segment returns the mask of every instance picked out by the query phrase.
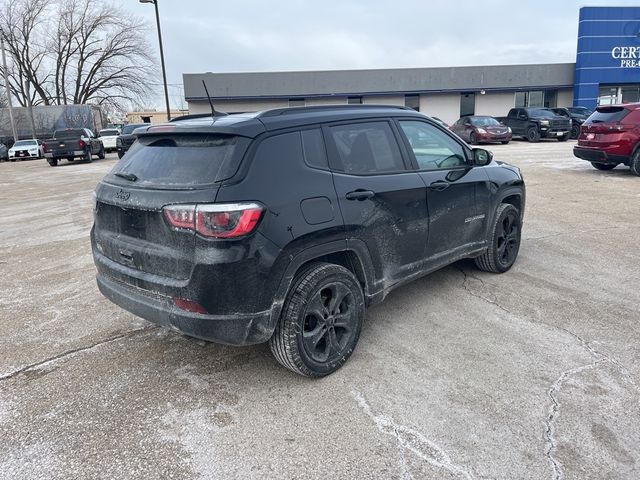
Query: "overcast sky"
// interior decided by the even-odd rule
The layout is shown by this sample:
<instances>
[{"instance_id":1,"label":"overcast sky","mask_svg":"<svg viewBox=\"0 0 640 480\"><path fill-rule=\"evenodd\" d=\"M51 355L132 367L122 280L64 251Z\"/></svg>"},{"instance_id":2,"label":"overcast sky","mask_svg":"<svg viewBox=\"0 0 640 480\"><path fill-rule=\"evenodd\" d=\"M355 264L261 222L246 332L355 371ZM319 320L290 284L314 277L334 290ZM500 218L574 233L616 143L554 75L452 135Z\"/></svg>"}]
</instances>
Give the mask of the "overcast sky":
<instances>
[{"instance_id":1,"label":"overcast sky","mask_svg":"<svg viewBox=\"0 0 640 480\"><path fill-rule=\"evenodd\" d=\"M158 0L172 105L185 107L182 89L182 73L382 68L575 62L579 7L586 5L637 6L638 0L602 0L596 3L573 0L508 1L504 0L332 0L310 1L278 0ZM150 44L158 49L153 5L139 3L134 0L120 0L124 8L154 23L149 35ZM162 105L162 89L159 77L157 86L158 98L155 103Z\"/></svg>"}]
</instances>

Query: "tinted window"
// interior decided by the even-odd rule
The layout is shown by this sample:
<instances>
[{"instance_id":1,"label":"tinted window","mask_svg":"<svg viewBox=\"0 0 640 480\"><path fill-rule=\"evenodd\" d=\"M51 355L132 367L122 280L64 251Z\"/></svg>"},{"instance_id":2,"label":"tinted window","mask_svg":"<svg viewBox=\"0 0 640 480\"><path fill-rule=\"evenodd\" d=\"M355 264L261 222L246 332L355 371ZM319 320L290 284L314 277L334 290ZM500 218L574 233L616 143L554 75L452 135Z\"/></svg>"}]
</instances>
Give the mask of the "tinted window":
<instances>
[{"instance_id":1,"label":"tinted window","mask_svg":"<svg viewBox=\"0 0 640 480\"><path fill-rule=\"evenodd\" d=\"M557 115L549 110L541 109L527 109L527 113L528 113L530 117L538 117L551 118Z\"/></svg>"},{"instance_id":2,"label":"tinted window","mask_svg":"<svg viewBox=\"0 0 640 480\"><path fill-rule=\"evenodd\" d=\"M622 107L598 107L594 113L588 118L587 123L609 123L618 122L622 120L630 112Z\"/></svg>"},{"instance_id":3,"label":"tinted window","mask_svg":"<svg viewBox=\"0 0 640 480\"><path fill-rule=\"evenodd\" d=\"M85 136L85 133L83 129L66 129L68 130L63 130L55 131L54 134L54 138L58 139L71 138L78 138L82 136Z\"/></svg>"},{"instance_id":4,"label":"tinted window","mask_svg":"<svg viewBox=\"0 0 640 480\"><path fill-rule=\"evenodd\" d=\"M236 172L228 172L229 164L239 141L238 137L225 135L169 135L160 137L148 137L140 138L110 172L112 175L119 172L136 175L135 185L151 184L183 187L210 184L227 178Z\"/></svg>"},{"instance_id":5,"label":"tinted window","mask_svg":"<svg viewBox=\"0 0 640 480\"><path fill-rule=\"evenodd\" d=\"M501 124L495 119L496 118L491 117L475 117L470 119L471 123L475 126L497 126Z\"/></svg>"},{"instance_id":6,"label":"tinted window","mask_svg":"<svg viewBox=\"0 0 640 480\"><path fill-rule=\"evenodd\" d=\"M328 165L324 142L320 128L313 130L306 130L301 132L303 150L305 161L309 166L327 169Z\"/></svg>"},{"instance_id":7,"label":"tinted window","mask_svg":"<svg viewBox=\"0 0 640 480\"><path fill-rule=\"evenodd\" d=\"M130 134L137 128L145 126L149 126L151 124L129 124L131 125L127 125L122 128L122 134Z\"/></svg>"},{"instance_id":8,"label":"tinted window","mask_svg":"<svg viewBox=\"0 0 640 480\"><path fill-rule=\"evenodd\" d=\"M401 121L400 125L408 140L415 155L418 166L421 170L446 169L454 168L467 165L463 147L445 133L433 126L423 122L411 121Z\"/></svg>"},{"instance_id":9,"label":"tinted window","mask_svg":"<svg viewBox=\"0 0 640 480\"><path fill-rule=\"evenodd\" d=\"M405 170L401 155L392 131L388 123L384 122L366 123L329 127L335 143L344 172L358 174L379 173Z\"/></svg>"},{"instance_id":10,"label":"tinted window","mask_svg":"<svg viewBox=\"0 0 640 480\"><path fill-rule=\"evenodd\" d=\"M37 142L34 140L21 140L23 141L19 141L15 142L13 146L15 147L26 146L33 146L37 145Z\"/></svg>"},{"instance_id":11,"label":"tinted window","mask_svg":"<svg viewBox=\"0 0 640 480\"><path fill-rule=\"evenodd\" d=\"M110 129L106 130L102 130L99 132L99 136L116 136L119 134L118 130L113 129Z\"/></svg>"}]
</instances>

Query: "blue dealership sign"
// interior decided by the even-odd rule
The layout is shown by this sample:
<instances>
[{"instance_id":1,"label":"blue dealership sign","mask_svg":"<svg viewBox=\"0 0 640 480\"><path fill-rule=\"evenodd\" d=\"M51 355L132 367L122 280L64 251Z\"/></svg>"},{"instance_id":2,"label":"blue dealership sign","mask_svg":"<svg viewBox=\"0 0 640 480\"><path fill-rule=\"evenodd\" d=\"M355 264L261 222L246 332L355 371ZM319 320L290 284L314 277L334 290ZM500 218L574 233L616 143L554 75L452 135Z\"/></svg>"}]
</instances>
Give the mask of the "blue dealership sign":
<instances>
[{"instance_id":1,"label":"blue dealership sign","mask_svg":"<svg viewBox=\"0 0 640 480\"><path fill-rule=\"evenodd\" d=\"M580 10L574 94L574 106L596 107L601 87L619 88L629 85L640 86L640 7L584 7Z\"/></svg>"}]
</instances>

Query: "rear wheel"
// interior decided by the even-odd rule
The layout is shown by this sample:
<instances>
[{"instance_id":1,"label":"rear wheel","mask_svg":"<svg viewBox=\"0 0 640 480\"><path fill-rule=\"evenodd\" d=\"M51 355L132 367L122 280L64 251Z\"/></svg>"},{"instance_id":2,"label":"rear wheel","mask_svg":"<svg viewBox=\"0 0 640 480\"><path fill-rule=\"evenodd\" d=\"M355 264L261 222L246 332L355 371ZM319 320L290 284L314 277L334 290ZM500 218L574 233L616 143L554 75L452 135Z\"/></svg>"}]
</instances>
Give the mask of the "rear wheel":
<instances>
[{"instance_id":1,"label":"rear wheel","mask_svg":"<svg viewBox=\"0 0 640 480\"><path fill-rule=\"evenodd\" d=\"M58 164L58 159L47 159L48 164L52 167L56 167Z\"/></svg>"},{"instance_id":2,"label":"rear wheel","mask_svg":"<svg viewBox=\"0 0 640 480\"><path fill-rule=\"evenodd\" d=\"M269 342L270 348L277 361L285 367L301 375L312 377L321 377L332 373L338 369L348 360L358 341L365 311L362 288L353 273L342 266L324 263L314 263L301 271L296 277L284 305L281 316L273 335Z\"/></svg>"},{"instance_id":3,"label":"rear wheel","mask_svg":"<svg viewBox=\"0 0 640 480\"><path fill-rule=\"evenodd\" d=\"M481 270L496 273L503 273L510 269L515 261L518 255L521 238L521 220L519 210L514 206L510 204L501 204L497 209L493 227L490 239L489 247L485 253L475 259L476 266Z\"/></svg>"},{"instance_id":4,"label":"rear wheel","mask_svg":"<svg viewBox=\"0 0 640 480\"><path fill-rule=\"evenodd\" d=\"M603 163L591 162L592 166L597 169L599 170L606 171L614 169L617 165L617 164L608 164Z\"/></svg>"},{"instance_id":5,"label":"rear wheel","mask_svg":"<svg viewBox=\"0 0 640 480\"><path fill-rule=\"evenodd\" d=\"M638 148L631 158L629 165L632 173L633 173L638 176L640 176L640 148Z\"/></svg>"},{"instance_id":6,"label":"rear wheel","mask_svg":"<svg viewBox=\"0 0 640 480\"><path fill-rule=\"evenodd\" d=\"M83 158L86 162L91 163L92 161L92 155L90 149L86 151L83 157Z\"/></svg>"},{"instance_id":7,"label":"rear wheel","mask_svg":"<svg viewBox=\"0 0 640 480\"><path fill-rule=\"evenodd\" d=\"M100 159L104 159L105 157L105 151L104 147L101 147L99 152L98 154L98 158Z\"/></svg>"},{"instance_id":8,"label":"rear wheel","mask_svg":"<svg viewBox=\"0 0 640 480\"><path fill-rule=\"evenodd\" d=\"M527 134L526 137L529 142L538 142L540 139L540 134L537 128L532 126L527 130Z\"/></svg>"}]
</instances>

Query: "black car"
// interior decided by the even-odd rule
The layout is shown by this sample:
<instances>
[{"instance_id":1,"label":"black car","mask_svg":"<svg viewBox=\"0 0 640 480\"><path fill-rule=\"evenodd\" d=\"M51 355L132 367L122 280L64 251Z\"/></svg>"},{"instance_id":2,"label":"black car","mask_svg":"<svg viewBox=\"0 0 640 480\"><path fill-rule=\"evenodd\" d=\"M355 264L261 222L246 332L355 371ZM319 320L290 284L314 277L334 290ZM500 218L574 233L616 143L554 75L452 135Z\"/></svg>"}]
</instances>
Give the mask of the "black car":
<instances>
[{"instance_id":1,"label":"black car","mask_svg":"<svg viewBox=\"0 0 640 480\"><path fill-rule=\"evenodd\" d=\"M424 115L404 107L348 106L282 108L258 113L192 120L148 127L128 153L97 186L92 245L99 289L107 298L127 310L154 323L170 326L190 336L232 345L246 345L268 341L276 360L296 373L317 377L332 373L347 361L358 340L366 308L382 301L392 289L464 258L473 258L482 271L505 272L513 265L519 250L526 189L518 168L493 160L490 151L471 148L452 133Z\"/></svg>"},{"instance_id":2,"label":"black car","mask_svg":"<svg viewBox=\"0 0 640 480\"><path fill-rule=\"evenodd\" d=\"M585 122L592 112L584 107L558 107L548 109L557 115L562 116L571 120L571 133L570 138L575 139L579 138L581 125Z\"/></svg>"},{"instance_id":3,"label":"black car","mask_svg":"<svg viewBox=\"0 0 640 480\"><path fill-rule=\"evenodd\" d=\"M505 125L511 129L513 137L522 137L531 142L538 142L542 138L552 138L560 141L564 141L568 140L571 134L571 123L570 119L558 115L545 108L531 107L529 108L512 108L506 117L495 117L497 121Z\"/></svg>"},{"instance_id":4,"label":"black car","mask_svg":"<svg viewBox=\"0 0 640 480\"><path fill-rule=\"evenodd\" d=\"M121 159L135 141L136 137L133 133L137 128L142 127L148 127L151 125L148 123L143 123L139 124L130 124L123 126L121 131L116 140L116 148L119 159L120 157Z\"/></svg>"}]
</instances>

